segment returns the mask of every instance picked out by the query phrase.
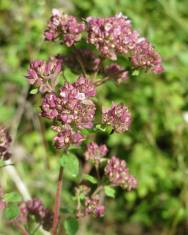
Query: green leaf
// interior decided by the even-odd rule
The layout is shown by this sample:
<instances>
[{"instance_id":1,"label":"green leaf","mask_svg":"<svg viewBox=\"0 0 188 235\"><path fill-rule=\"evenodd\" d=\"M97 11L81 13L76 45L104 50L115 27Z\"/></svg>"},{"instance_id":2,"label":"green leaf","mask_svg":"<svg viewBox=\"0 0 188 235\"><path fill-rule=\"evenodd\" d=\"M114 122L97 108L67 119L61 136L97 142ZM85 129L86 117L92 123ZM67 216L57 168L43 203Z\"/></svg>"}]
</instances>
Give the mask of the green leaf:
<instances>
[{"instance_id":1,"label":"green leaf","mask_svg":"<svg viewBox=\"0 0 188 235\"><path fill-rule=\"evenodd\" d=\"M102 126L101 124L97 124L96 127L96 129L101 130L99 131L105 132L106 131L106 127Z\"/></svg>"},{"instance_id":2,"label":"green leaf","mask_svg":"<svg viewBox=\"0 0 188 235\"><path fill-rule=\"evenodd\" d=\"M20 195L16 192L12 192L10 193L6 193L3 198L5 198L3 199L7 202L20 202L22 199Z\"/></svg>"},{"instance_id":3,"label":"green leaf","mask_svg":"<svg viewBox=\"0 0 188 235\"><path fill-rule=\"evenodd\" d=\"M31 90L30 93L30 94L34 94L33 95L38 93L38 88L35 88Z\"/></svg>"},{"instance_id":4,"label":"green leaf","mask_svg":"<svg viewBox=\"0 0 188 235\"><path fill-rule=\"evenodd\" d=\"M68 218L70 219L66 219L64 222L64 227L67 234L68 235L75 235L78 230L79 226L78 221L74 218Z\"/></svg>"},{"instance_id":5,"label":"green leaf","mask_svg":"<svg viewBox=\"0 0 188 235\"><path fill-rule=\"evenodd\" d=\"M90 175L86 174L85 173L83 177L86 181L87 179L90 183L94 184L97 184L98 182L96 178Z\"/></svg>"},{"instance_id":6,"label":"green leaf","mask_svg":"<svg viewBox=\"0 0 188 235\"><path fill-rule=\"evenodd\" d=\"M141 73L140 72L139 70L135 70L132 72L132 76L137 76Z\"/></svg>"},{"instance_id":7,"label":"green leaf","mask_svg":"<svg viewBox=\"0 0 188 235\"><path fill-rule=\"evenodd\" d=\"M3 167L5 164L6 163L2 160L0 160L0 167Z\"/></svg>"},{"instance_id":8,"label":"green leaf","mask_svg":"<svg viewBox=\"0 0 188 235\"><path fill-rule=\"evenodd\" d=\"M12 120L13 117L15 113L15 109L13 107L2 105L0 105L0 122L6 122Z\"/></svg>"},{"instance_id":9,"label":"green leaf","mask_svg":"<svg viewBox=\"0 0 188 235\"><path fill-rule=\"evenodd\" d=\"M115 198L115 193L116 193L115 189L109 186L105 186L104 189L104 193L105 191L106 196L113 198Z\"/></svg>"},{"instance_id":10,"label":"green leaf","mask_svg":"<svg viewBox=\"0 0 188 235\"><path fill-rule=\"evenodd\" d=\"M70 153L66 155L63 155L60 160L60 165L64 167L65 174L67 174L69 176L74 178L78 176L79 172L79 163L78 159L74 154Z\"/></svg>"},{"instance_id":11,"label":"green leaf","mask_svg":"<svg viewBox=\"0 0 188 235\"><path fill-rule=\"evenodd\" d=\"M96 126L96 130L101 130L99 131L106 132L107 134L111 134L111 133L113 129L111 126L98 124Z\"/></svg>"},{"instance_id":12,"label":"green leaf","mask_svg":"<svg viewBox=\"0 0 188 235\"><path fill-rule=\"evenodd\" d=\"M19 209L16 205L12 205L6 208L5 209L5 219L9 220L13 219L17 217L19 213Z\"/></svg>"},{"instance_id":13,"label":"green leaf","mask_svg":"<svg viewBox=\"0 0 188 235\"><path fill-rule=\"evenodd\" d=\"M95 133L96 129L95 131L95 128L91 128L93 129L83 129L79 132L81 132L81 134L86 135L90 134Z\"/></svg>"}]
</instances>

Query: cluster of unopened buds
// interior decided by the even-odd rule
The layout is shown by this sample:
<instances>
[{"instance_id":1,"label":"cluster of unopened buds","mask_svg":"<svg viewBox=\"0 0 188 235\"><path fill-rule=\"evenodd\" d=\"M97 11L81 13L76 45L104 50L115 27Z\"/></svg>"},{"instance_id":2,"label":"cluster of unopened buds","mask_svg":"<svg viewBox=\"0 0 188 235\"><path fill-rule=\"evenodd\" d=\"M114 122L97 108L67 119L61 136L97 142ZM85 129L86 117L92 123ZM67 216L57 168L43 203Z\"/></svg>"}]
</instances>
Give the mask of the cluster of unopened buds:
<instances>
[{"instance_id":1,"label":"cluster of unopened buds","mask_svg":"<svg viewBox=\"0 0 188 235\"><path fill-rule=\"evenodd\" d=\"M19 223L26 224L28 221L29 217L34 216L35 220L46 230L50 230L52 226L53 218L53 213L47 208L45 208L43 204L39 199L35 198L27 201L21 202L19 206L19 210L20 212L16 219L11 223Z\"/></svg>"},{"instance_id":2,"label":"cluster of unopened buds","mask_svg":"<svg viewBox=\"0 0 188 235\"><path fill-rule=\"evenodd\" d=\"M118 61L119 56L127 58L131 66L131 71L138 69L148 70L154 73L161 73L163 70L160 55L148 41L133 29L131 22L128 18L120 13L112 17L102 18L89 17L79 22L74 16L69 16L60 12L59 10L54 9L44 34L45 40L63 44L70 48L69 53L62 55L56 55L52 57L47 61L32 61L27 76L29 83L37 88L41 94L42 98L41 109L41 116L51 120L51 128L58 133L54 138L54 144L56 148L68 151L71 145L80 145L85 140L89 138L88 133L84 134L83 130L88 129L96 130L97 125L99 125L111 128L112 132L122 133L129 130L131 122L131 114L125 104L121 103L112 103L111 107L103 107L98 111L96 101L93 97L97 96L97 87L110 80L120 84L128 79L130 70L113 61ZM102 173L101 177L107 179L109 187L120 187L129 191L136 188L137 182L134 176L130 175L125 161L114 156L110 158L107 157L108 150L105 144L99 145L94 142L90 142L87 146L84 154L86 163L88 163L95 167L98 175ZM103 216L105 211L104 200L104 184L100 183L93 193L91 188L82 184L76 188L76 194L78 199L77 212L78 217L91 214L97 217ZM67 79L64 73L65 68L70 69L75 75L75 81L71 83L67 81ZM83 48L80 46L76 47L77 42L82 40L85 43ZM59 75L63 73L63 86L58 81ZM102 118L96 120L96 115ZM99 115L95 112L102 110Z\"/></svg>"}]
</instances>

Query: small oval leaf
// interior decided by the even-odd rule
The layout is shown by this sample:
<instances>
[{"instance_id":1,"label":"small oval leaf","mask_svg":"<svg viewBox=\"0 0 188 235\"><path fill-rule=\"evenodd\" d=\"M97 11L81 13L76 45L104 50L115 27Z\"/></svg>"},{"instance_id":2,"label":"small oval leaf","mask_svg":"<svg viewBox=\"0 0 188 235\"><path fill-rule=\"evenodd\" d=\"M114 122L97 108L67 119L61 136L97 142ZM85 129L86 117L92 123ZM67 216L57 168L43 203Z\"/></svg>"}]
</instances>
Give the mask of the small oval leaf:
<instances>
[{"instance_id":1,"label":"small oval leaf","mask_svg":"<svg viewBox=\"0 0 188 235\"><path fill-rule=\"evenodd\" d=\"M12 192L10 193L6 193L3 198L6 202L20 202L22 199L20 195L16 192Z\"/></svg>"},{"instance_id":2,"label":"small oval leaf","mask_svg":"<svg viewBox=\"0 0 188 235\"><path fill-rule=\"evenodd\" d=\"M109 186L106 186L104 187L105 195L112 198L115 198L115 193L116 193L115 189Z\"/></svg>"},{"instance_id":3,"label":"small oval leaf","mask_svg":"<svg viewBox=\"0 0 188 235\"><path fill-rule=\"evenodd\" d=\"M96 178L90 175L86 174L84 174L83 178L93 184L97 184L98 182Z\"/></svg>"},{"instance_id":4,"label":"small oval leaf","mask_svg":"<svg viewBox=\"0 0 188 235\"><path fill-rule=\"evenodd\" d=\"M79 161L78 159L74 154L70 153L69 154L63 155L60 160L60 165L64 167L64 170L65 174L69 176L74 178L78 176L79 172Z\"/></svg>"},{"instance_id":5,"label":"small oval leaf","mask_svg":"<svg viewBox=\"0 0 188 235\"><path fill-rule=\"evenodd\" d=\"M78 230L79 226L78 221L74 218L68 218L70 219L66 219L64 222L64 227L67 234L68 235L75 235Z\"/></svg>"},{"instance_id":6,"label":"small oval leaf","mask_svg":"<svg viewBox=\"0 0 188 235\"><path fill-rule=\"evenodd\" d=\"M12 205L6 208L5 209L5 219L9 220L13 219L17 217L19 213L19 209L16 205Z\"/></svg>"}]
</instances>

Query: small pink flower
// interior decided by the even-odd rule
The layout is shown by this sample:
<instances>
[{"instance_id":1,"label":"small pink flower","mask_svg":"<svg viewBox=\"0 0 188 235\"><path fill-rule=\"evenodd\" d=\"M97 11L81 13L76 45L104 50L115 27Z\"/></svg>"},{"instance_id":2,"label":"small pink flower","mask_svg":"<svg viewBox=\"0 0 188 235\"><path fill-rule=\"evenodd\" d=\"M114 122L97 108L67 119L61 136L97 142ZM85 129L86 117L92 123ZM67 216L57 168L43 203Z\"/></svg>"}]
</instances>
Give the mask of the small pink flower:
<instances>
[{"instance_id":1,"label":"small pink flower","mask_svg":"<svg viewBox=\"0 0 188 235\"><path fill-rule=\"evenodd\" d=\"M56 148L60 149L61 148L65 148L69 147L72 143L73 144L79 145L84 139L84 137L78 132L73 131L73 129L69 126L67 126L62 129L62 130L58 132L57 136L54 137L54 141Z\"/></svg>"},{"instance_id":2,"label":"small pink flower","mask_svg":"<svg viewBox=\"0 0 188 235\"><path fill-rule=\"evenodd\" d=\"M98 166L104 156L107 154L108 150L106 145L99 145L94 142L92 142L87 145L87 148L84 154L85 158L87 161L91 161L94 165Z\"/></svg>"},{"instance_id":3,"label":"small pink flower","mask_svg":"<svg viewBox=\"0 0 188 235\"><path fill-rule=\"evenodd\" d=\"M44 96L41 107L42 110L41 115L44 117L48 117L46 118L52 119L56 118L58 116L58 112L57 108L59 101L59 100L55 93L48 93Z\"/></svg>"},{"instance_id":4,"label":"small pink flower","mask_svg":"<svg viewBox=\"0 0 188 235\"><path fill-rule=\"evenodd\" d=\"M122 104L117 104L119 105L113 104L111 108L109 109L103 109L102 121L104 124L111 125L114 130L119 133L123 133L123 132L128 130L131 123L131 115L126 106Z\"/></svg>"},{"instance_id":5,"label":"small pink flower","mask_svg":"<svg viewBox=\"0 0 188 235\"><path fill-rule=\"evenodd\" d=\"M88 99L95 95L96 91L95 87L92 82L81 76L77 81L71 84L67 82L64 85L60 90L60 95L58 96L54 93L47 93L44 97L42 102L41 109L42 110L41 115L50 119L55 119L59 121L64 125L75 125L79 129L88 128L92 128L96 109L95 105L91 99Z\"/></svg>"},{"instance_id":6,"label":"small pink flower","mask_svg":"<svg viewBox=\"0 0 188 235\"><path fill-rule=\"evenodd\" d=\"M88 17L87 20L88 42L95 45L102 55L107 58L113 60L117 60L117 55L122 54L132 58L131 59L133 66L145 69L148 69L155 73L161 73L163 70L159 53L157 53L149 42L145 38L141 37L138 32L133 30L131 22L127 17L121 14L112 17L100 18Z\"/></svg>"},{"instance_id":7,"label":"small pink flower","mask_svg":"<svg viewBox=\"0 0 188 235\"><path fill-rule=\"evenodd\" d=\"M92 82L92 81L87 79L83 76L80 76L78 80L74 83L75 88L79 90L78 91L81 93L84 93L86 97L92 97L96 95L96 88Z\"/></svg>"},{"instance_id":8,"label":"small pink flower","mask_svg":"<svg viewBox=\"0 0 188 235\"><path fill-rule=\"evenodd\" d=\"M136 46L134 51L132 54L131 60L133 65L138 68L149 69L153 72L156 73L160 73L164 71L163 67L161 63L161 58L158 52L156 52L150 43L144 38L142 40L138 40L138 41L136 44Z\"/></svg>"},{"instance_id":9,"label":"small pink flower","mask_svg":"<svg viewBox=\"0 0 188 235\"><path fill-rule=\"evenodd\" d=\"M105 173L108 177L110 182L115 186L119 186L129 191L136 188L137 186L137 182L134 176L129 175L129 172L125 161L114 156L110 159L109 159L105 168Z\"/></svg>"},{"instance_id":10,"label":"small pink flower","mask_svg":"<svg viewBox=\"0 0 188 235\"><path fill-rule=\"evenodd\" d=\"M100 217L104 216L105 209L104 205L101 204L99 197L95 196L94 198L89 198L89 197L85 199L85 212L86 216L88 214L90 215L91 214L96 217L100 218Z\"/></svg>"},{"instance_id":11,"label":"small pink flower","mask_svg":"<svg viewBox=\"0 0 188 235\"><path fill-rule=\"evenodd\" d=\"M64 44L69 47L74 45L75 43L81 39L81 34L85 29L85 24L83 23L79 23L75 17L73 16L69 16L65 14L61 14L59 10L53 9L51 18L50 19L48 23L47 29L45 30L44 35L45 39L49 41L53 41L57 39L59 39L61 42L63 37Z\"/></svg>"},{"instance_id":12,"label":"small pink flower","mask_svg":"<svg viewBox=\"0 0 188 235\"><path fill-rule=\"evenodd\" d=\"M63 62L62 59L59 59L55 57L51 57L47 62L45 61L39 60L33 61L30 63L30 67L29 67L27 76L28 80L31 85L36 85L34 86L39 87L39 89L41 93L50 92L54 90L56 84L55 83L57 77L61 71Z\"/></svg>"}]
</instances>

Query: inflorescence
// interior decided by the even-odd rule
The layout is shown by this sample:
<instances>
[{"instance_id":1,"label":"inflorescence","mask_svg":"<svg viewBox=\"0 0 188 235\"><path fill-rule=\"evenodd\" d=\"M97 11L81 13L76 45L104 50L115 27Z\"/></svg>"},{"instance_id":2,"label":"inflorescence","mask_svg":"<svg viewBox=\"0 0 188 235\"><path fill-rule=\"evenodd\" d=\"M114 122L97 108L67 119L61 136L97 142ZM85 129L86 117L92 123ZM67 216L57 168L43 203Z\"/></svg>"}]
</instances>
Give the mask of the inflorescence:
<instances>
[{"instance_id":1,"label":"inflorescence","mask_svg":"<svg viewBox=\"0 0 188 235\"><path fill-rule=\"evenodd\" d=\"M34 216L35 220L46 230L50 230L52 226L53 217L53 213L47 208L45 208L43 204L39 199L35 198L24 202L21 202L19 207L20 211L19 215L14 222L18 223L19 222L23 223L27 223L28 220L30 216Z\"/></svg>"},{"instance_id":2,"label":"inflorescence","mask_svg":"<svg viewBox=\"0 0 188 235\"><path fill-rule=\"evenodd\" d=\"M85 129L91 129L96 130L97 125L108 127L119 134L129 130L131 122L131 114L125 104L121 103L113 103L110 108L102 107L102 112L95 118L98 111L96 101L96 90L98 86L110 80L120 84L125 81L130 77L129 70L133 71L139 69L147 70L157 74L162 72L163 68L160 55L154 48L146 38L140 36L138 32L133 29L131 22L127 17L122 15L121 13L111 17L101 18L89 17L79 22L76 17L61 13L58 9L54 9L44 34L44 40L58 42L70 48L68 53L64 55L57 55L52 57L47 61L36 60L31 62L27 77L30 84L36 87L41 94L42 98L41 107L41 116L50 120L52 129L58 133L54 138L54 144L57 149L63 149L67 151L72 144L79 145L87 138L87 134L83 134ZM129 191L137 188L137 182L134 176L130 175L125 161L114 156L110 158L107 157L108 149L106 145L99 145L93 141L88 144L84 154L86 163L88 163L95 167L99 178L105 179L104 182L108 182L109 187L120 187ZM105 211L104 200L104 185L100 185L94 192L87 186L82 184L76 188L76 196L78 201L77 210L77 216L93 215L97 217L103 216ZM40 222L44 220L46 211L43 207L40 202L34 200L24 204L25 210L31 212L37 219ZM77 76L75 82L68 82L64 73L65 67L69 68ZM125 68L118 64L119 56L126 58L130 64L130 68ZM57 81L62 72L64 78L63 85ZM82 40L85 44L83 49L78 42Z\"/></svg>"}]
</instances>

